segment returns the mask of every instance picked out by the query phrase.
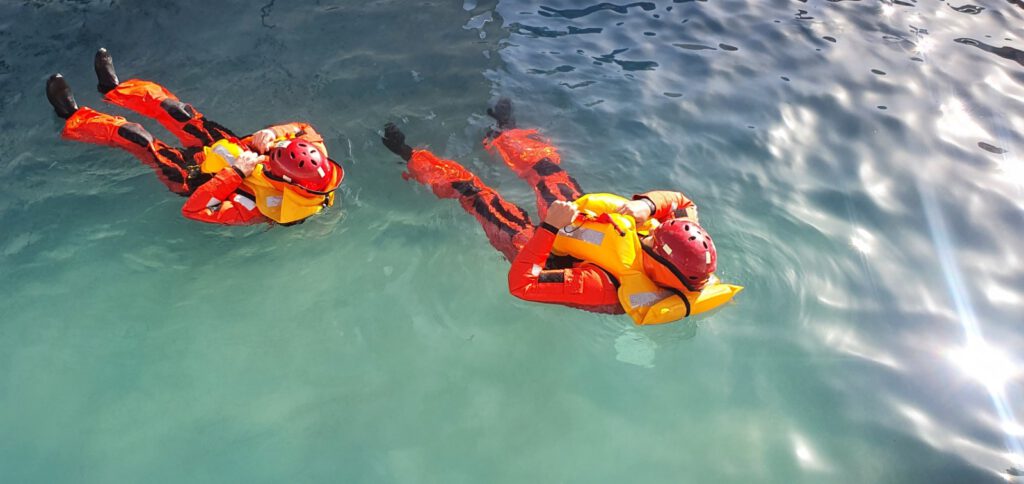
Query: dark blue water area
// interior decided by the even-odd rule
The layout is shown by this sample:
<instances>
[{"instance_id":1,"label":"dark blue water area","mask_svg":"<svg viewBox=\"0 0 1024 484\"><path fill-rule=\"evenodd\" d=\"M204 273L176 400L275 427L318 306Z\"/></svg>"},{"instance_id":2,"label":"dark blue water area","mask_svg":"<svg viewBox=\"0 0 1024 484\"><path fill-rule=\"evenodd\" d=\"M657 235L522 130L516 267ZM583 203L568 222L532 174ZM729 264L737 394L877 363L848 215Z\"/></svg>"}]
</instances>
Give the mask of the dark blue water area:
<instances>
[{"instance_id":1,"label":"dark blue water area","mask_svg":"<svg viewBox=\"0 0 1024 484\"><path fill-rule=\"evenodd\" d=\"M1024 4L1018 1L881 0L582 2L578 1L152 2L26 1L0 3L0 275L0 482L1017 482L1023 472L1024 236ZM401 178L403 166L378 141L384 122L396 122L413 143L460 162L536 218L532 190L482 147L487 107L500 97L512 98L520 127L536 128L560 148L563 165L587 191L632 194L654 189L681 190L695 201L719 251L719 278L746 287L733 303L712 313L658 327L637 327L627 318L520 301L507 294L507 264L458 205ZM48 76L60 71L73 87L79 104L137 120L165 141L174 139L154 123L100 101L91 60L100 45L112 51L121 78L157 80L209 117L241 133L296 119L314 124L347 174L336 206L297 227L219 227L181 218L182 199L166 191L149 170L124 152L64 140L42 89Z\"/></svg>"}]
</instances>

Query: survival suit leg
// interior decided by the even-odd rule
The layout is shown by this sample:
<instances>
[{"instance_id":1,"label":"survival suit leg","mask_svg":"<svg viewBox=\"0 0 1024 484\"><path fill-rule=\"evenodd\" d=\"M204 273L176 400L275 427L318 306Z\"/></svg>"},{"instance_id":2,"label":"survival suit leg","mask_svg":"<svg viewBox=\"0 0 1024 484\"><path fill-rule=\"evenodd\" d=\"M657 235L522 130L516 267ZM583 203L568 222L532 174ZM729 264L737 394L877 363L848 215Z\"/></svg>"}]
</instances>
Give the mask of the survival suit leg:
<instances>
[{"instance_id":1,"label":"survival suit leg","mask_svg":"<svg viewBox=\"0 0 1024 484\"><path fill-rule=\"evenodd\" d=\"M422 184L430 187L438 198L457 198L465 211L473 215L482 226L492 246L504 255L509 261L513 260L522 248L533 236L534 227L527 213L520 207L506 200L497 192L483 183L480 179L455 161L442 159L425 150L414 150L407 166L408 171L402 175L407 179L411 178Z\"/></svg>"},{"instance_id":2,"label":"survival suit leg","mask_svg":"<svg viewBox=\"0 0 1024 484\"><path fill-rule=\"evenodd\" d=\"M583 191L573 177L560 167L560 156L556 148L547 141L541 138L536 130L511 129L503 131L492 139L485 141L487 149L497 151L508 167L534 188L540 219L544 219L549 206L556 200L573 201L583 195Z\"/></svg>"},{"instance_id":3,"label":"survival suit leg","mask_svg":"<svg viewBox=\"0 0 1024 484\"><path fill-rule=\"evenodd\" d=\"M124 118L102 113L87 107L82 107L66 120L62 135L64 139L120 148L133 154L144 163L154 169L159 179L173 192L186 196L210 177L200 173L195 162L187 152L174 148L155 138L139 124L129 122Z\"/></svg>"},{"instance_id":4,"label":"survival suit leg","mask_svg":"<svg viewBox=\"0 0 1024 484\"><path fill-rule=\"evenodd\" d=\"M189 104L181 102L175 95L165 88L153 82L135 79L131 79L120 83L105 94L104 99L111 103L131 110L137 113L154 119L178 138L184 147L193 148L209 145L226 137L236 137L230 130L208 119Z\"/></svg>"}]
</instances>

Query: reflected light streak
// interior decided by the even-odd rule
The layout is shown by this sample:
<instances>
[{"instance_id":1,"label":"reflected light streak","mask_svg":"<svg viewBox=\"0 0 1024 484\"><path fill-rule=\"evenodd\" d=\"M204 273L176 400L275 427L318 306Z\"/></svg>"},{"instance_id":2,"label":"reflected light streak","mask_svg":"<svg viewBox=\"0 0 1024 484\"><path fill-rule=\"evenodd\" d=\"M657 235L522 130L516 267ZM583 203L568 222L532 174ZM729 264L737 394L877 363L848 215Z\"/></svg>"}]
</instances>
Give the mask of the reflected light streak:
<instances>
[{"instance_id":1,"label":"reflected light streak","mask_svg":"<svg viewBox=\"0 0 1024 484\"><path fill-rule=\"evenodd\" d=\"M964 348L951 350L947 356L963 371L970 376L981 382L988 388L990 392L1001 393L1007 382L1016 375L1017 369L1011 360L1002 352L981 340L977 340L973 342L968 341L968 346Z\"/></svg>"},{"instance_id":2,"label":"reflected light streak","mask_svg":"<svg viewBox=\"0 0 1024 484\"><path fill-rule=\"evenodd\" d=\"M937 122L939 130L954 138L959 137L970 137L983 139L990 138L989 134L973 119L960 99L952 97L939 107L943 115Z\"/></svg>"},{"instance_id":3,"label":"reflected light streak","mask_svg":"<svg viewBox=\"0 0 1024 484\"><path fill-rule=\"evenodd\" d=\"M845 341L839 346L839 350L854 356L859 357L890 368L894 370L901 370L902 368L898 362L888 355L881 352L872 350L858 341Z\"/></svg>"},{"instance_id":4,"label":"reflected light streak","mask_svg":"<svg viewBox=\"0 0 1024 484\"><path fill-rule=\"evenodd\" d=\"M836 351L899 371L904 370L903 366L890 355L879 348L870 345L861 340L855 332L837 325L829 326L821 322L815 329L821 339L836 350ZM824 298L819 295L819 300L826 304L830 304L836 307L846 307Z\"/></svg>"},{"instance_id":5,"label":"reflected light streak","mask_svg":"<svg viewBox=\"0 0 1024 484\"><path fill-rule=\"evenodd\" d=\"M816 116L809 108L795 107L787 104L780 107L782 123L775 126L769 130L768 148L774 157L787 159L797 167L802 167L805 163L804 151L807 147L806 143L802 141L802 133L812 132L816 131Z\"/></svg>"},{"instance_id":6,"label":"reflected light streak","mask_svg":"<svg viewBox=\"0 0 1024 484\"><path fill-rule=\"evenodd\" d=\"M973 456L982 460L990 462L995 459L1004 459L1010 461L1012 467L1017 469L1021 468L1022 456L1004 452L986 446L969 438L958 436L949 428L943 425L946 421L940 420L934 421L921 410L903 402L893 401L891 405L910 421L917 437L935 448L965 456ZM1009 474L996 472L1004 478Z\"/></svg>"},{"instance_id":7,"label":"reflected light streak","mask_svg":"<svg viewBox=\"0 0 1024 484\"><path fill-rule=\"evenodd\" d=\"M1015 157L1007 156L1001 156L996 162L1000 170L1009 182L1020 187L1024 187L1024 162L1023 162Z\"/></svg>"},{"instance_id":8,"label":"reflected light streak","mask_svg":"<svg viewBox=\"0 0 1024 484\"><path fill-rule=\"evenodd\" d=\"M923 55L928 53L935 47L935 42L930 38L926 37L920 39L917 43L915 50L915 53Z\"/></svg>"},{"instance_id":9,"label":"reflected light streak","mask_svg":"<svg viewBox=\"0 0 1024 484\"><path fill-rule=\"evenodd\" d=\"M796 445L795 453L800 461L805 462L813 462L813 457L810 452L808 448L801 444Z\"/></svg>"},{"instance_id":10,"label":"reflected light streak","mask_svg":"<svg viewBox=\"0 0 1024 484\"><path fill-rule=\"evenodd\" d=\"M862 228L857 227L854 234L850 238L850 243L853 248L865 255L871 255L873 251L875 238L872 233Z\"/></svg>"},{"instance_id":11,"label":"reflected light streak","mask_svg":"<svg viewBox=\"0 0 1024 484\"><path fill-rule=\"evenodd\" d=\"M1018 84L1017 80L1010 76L1008 72L999 69L991 72L984 78L984 83L990 86L1001 94L1019 102L1024 102L1024 85ZM1016 130L1024 130L1024 123L1021 122L1021 118L1010 113L1004 113Z\"/></svg>"},{"instance_id":12,"label":"reflected light streak","mask_svg":"<svg viewBox=\"0 0 1024 484\"><path fill-rule=\"evenodd\" d=\"M909 405L901 404L897 404L897 408L909 419L920 427L929 429L933 427L931 420L922 412L916 408Z\"/></svg>"},{"instance_id":13,"label":"reflected light streak","mask_svg":"<svg viewBox=\"0 0 1024 484\"><path fill-rule=\"evenodd\" d=\"M1022 426L1018 423L1015 422L1011 423L1004 423L1002 428L1005 433L1012 436L1017 437L1024 437L1024 426ZM1017 460L1024 462L1024 456L1020 456Z\"/></svg>"},{"instance_id":14,"label":"reflected light streak","mask_svg":"<svg viewBox=\"0 0 1024 484\"><path fill-rule=\"evenodd\" d=\"M989 283L986 287L984 292L988 297L991 302L996 303L1012 305L1020 305L1022 301L1020 297L1014 292L994 283Z\"/></svg>"},{"instance_id":15,"label":"reflected light streak","mask_svg":"<svg viewBox=\"0 0 1024 484\"><path fill-rule=\"evenodd\" d=\"M791 436L793 447L793 452L801 466L806 469L817 470L827 470L828 467L816 456L813 450L801 435L794 433Z\"/></svg>"},{"instance_id":16,"label":"reflected light streak","mask_svg":"<svg viewBox=\"0 0 1024 484\"><path fill-rule=\"evenodd\" d=\"M919 179L917 183L925 215L948 290L952 299L966 339L966 347L960 357L961 368L968 374L982 381L985 385L1003 428L1014 428L1019 426L1003 390L1006 380L1016 372L1012 362L1004 356L985 341L971 301L958 266L953 256L954 252L947 228L932 190ZM1006 433L1004 441L1013 460L1024 460L1024 451L1019 437L1012 433Z\"/></svg>"}]
</instances>

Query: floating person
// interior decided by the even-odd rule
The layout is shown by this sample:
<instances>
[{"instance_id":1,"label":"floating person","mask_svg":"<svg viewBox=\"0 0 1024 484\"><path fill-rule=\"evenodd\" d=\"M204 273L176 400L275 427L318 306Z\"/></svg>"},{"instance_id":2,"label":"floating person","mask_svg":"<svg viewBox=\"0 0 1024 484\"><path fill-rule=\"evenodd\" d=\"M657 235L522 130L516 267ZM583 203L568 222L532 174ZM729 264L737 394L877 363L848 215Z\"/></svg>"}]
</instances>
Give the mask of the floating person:
<instances>
[{"instance_id":1,"label":"floating person","mask_svg":"<svg viewBox=\"0 0 1024 484\"><path fill-rule=\"evenodd\" d=\"M600 313L627 314L639 325L667 323L713 309L731 300L743 287L721 283L714 274L718 257L712 239L699 224L696 205L682 193L670 191L651 191L628 199L612 194L600 193L584 194L577 182L560 165L559 151L535 131L516 128L510 100L501 98L487 113L497 121L497 129L489 132L484 146L498 153L508 167L534 188L541 224L535 227L526 211L506 199L457 162L440 158L426 149L414 149L405 143L405 135L393 123L387 123L382 140L386 147L407 162L404 176L430 187L438 198L456 198L464 209L478 220L492 245L512 263L508 277L510 293L527 301L559 304Z\"/></svg>"},{"instance_id":2,"label":"floating person","mask_svg":"<svg viewBox=\"0 0 1024 484\"><path fill-rule=\"evenodd\" d=\"M62 138L120 148L131 153L155 170L158 177L171 191L188 198L181 212L187 218L212 223L238 225L271 222L286 225L299 223L334 203L335 192L345 175L342 167L330 159L322 138L309 124L298 122L271 126L240 139L228 129L210 120L163 87L153 82L135 79L119 82L109 53L103 47L95 54L94 65L98 81L97 88L106 101L154 119L179 139L184 148L175 148L156 138L137 123L77 105L69 85L59 73L51 76L46 83L46 94L57 115L65 119Z\"/></svg>"}]
</instances>

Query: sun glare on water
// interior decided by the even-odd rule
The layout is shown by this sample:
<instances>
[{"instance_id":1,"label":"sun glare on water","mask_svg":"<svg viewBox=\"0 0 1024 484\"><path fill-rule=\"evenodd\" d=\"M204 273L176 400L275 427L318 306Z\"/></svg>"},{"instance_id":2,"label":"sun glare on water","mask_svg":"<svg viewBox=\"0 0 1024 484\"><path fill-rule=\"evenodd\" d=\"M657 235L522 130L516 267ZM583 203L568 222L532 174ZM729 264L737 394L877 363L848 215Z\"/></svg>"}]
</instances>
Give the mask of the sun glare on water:
<instances>
[{"instance_id":1,"label":"sun glare on water","mask_svg":"<svg viewBox=\"0 0 1024 484\"><path fill-rule=\"evenodd\" d=\"M948 352L947 357L964 373L985 385L992 392L1002 392L1006 383L1019 374L1019 369L1007 355L998 349L983 341L968 342L966 347L955 349Z\"/></svg>"}]
</instances>

